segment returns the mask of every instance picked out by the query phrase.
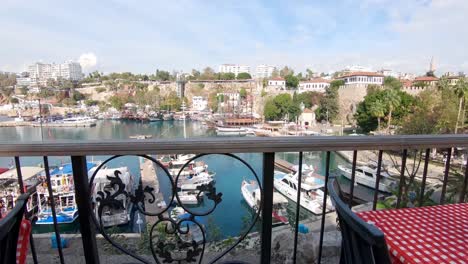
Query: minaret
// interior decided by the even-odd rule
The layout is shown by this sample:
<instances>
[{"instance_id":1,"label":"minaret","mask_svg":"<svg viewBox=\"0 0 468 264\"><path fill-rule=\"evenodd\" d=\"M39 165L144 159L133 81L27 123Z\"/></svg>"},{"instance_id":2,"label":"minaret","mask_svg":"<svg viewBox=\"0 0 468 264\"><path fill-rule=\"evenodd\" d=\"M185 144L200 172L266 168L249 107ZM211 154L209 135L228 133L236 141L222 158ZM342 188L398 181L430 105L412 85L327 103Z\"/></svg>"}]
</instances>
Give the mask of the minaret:
<instances>
[{"instance_id":1,"label":"minaret","mask_svg":"<svg viewBox=\"0 0 468 264\"><path fill-rule=\"evenodd\" d=\"M434 73L436 69L435 68L434 57L431 57L431 59L429 67L429 72L430 72Z\"/></svg>"}]
</instances>

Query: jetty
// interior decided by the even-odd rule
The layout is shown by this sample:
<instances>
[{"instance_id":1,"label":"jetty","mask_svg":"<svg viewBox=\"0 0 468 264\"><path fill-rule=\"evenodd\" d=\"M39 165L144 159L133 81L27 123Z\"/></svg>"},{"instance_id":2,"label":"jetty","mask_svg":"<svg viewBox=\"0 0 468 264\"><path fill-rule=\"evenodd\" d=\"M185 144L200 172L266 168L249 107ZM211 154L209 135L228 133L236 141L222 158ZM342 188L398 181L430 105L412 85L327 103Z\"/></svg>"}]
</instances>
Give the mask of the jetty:
<instances>
[{"instance_id":1,"label":"jetty","mask_svg":"<svg viewBox=\"0 0 468 264\"><path fill-rule=\"evenodd\" d=\"M164 199L159 187L159 182L154 165L152 161L144 158L143 162L140 162L140 167L141 181L144 186L149 186L154 188L153 194L155 195L156 200L152 203L149 202L150 199L145 199L144 206L146 212L156 213L162 211L160 210L164 209L159 206ZM145 218L147 224L154 224L158 220L158 216L152 216L146 215Z\"/></svg>"}]
</instances>

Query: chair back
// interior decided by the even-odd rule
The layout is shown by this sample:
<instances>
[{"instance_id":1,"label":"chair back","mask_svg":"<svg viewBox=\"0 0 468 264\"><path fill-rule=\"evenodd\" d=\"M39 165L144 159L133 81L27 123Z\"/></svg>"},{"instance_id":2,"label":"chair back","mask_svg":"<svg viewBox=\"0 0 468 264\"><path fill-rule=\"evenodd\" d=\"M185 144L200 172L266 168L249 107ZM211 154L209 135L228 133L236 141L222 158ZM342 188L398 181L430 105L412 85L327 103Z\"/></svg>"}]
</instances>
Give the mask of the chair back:
<instances>
[{"instance_id":1,"label":"chair back","mask_svg":"<svg viewBox=\"0 0 468 264\"><path fill-rule=\"evenodd\" d=\"M390 263L390 259L387 246L385 241L383 232L376 227L367 223L356 215L340 197L339 190L339 186L335 179L328 183L328 188L331 199L337 213L342 236L342 246L340 263L366 263Z\"/></svg>"},{"instance_id":2,"label":"chair back","mask_svg":"<svg viewBox=\"0 0 468 264\"><path fill-rule=\"evenodd\" d=\"M16 263L16 254L17 244L21 222L23 218L26 207L26 203L28 198L29 198L29 194L23 194L18 197L15 207L4 217L0 221L0 263Z\"/></svg>"}]
</instances>

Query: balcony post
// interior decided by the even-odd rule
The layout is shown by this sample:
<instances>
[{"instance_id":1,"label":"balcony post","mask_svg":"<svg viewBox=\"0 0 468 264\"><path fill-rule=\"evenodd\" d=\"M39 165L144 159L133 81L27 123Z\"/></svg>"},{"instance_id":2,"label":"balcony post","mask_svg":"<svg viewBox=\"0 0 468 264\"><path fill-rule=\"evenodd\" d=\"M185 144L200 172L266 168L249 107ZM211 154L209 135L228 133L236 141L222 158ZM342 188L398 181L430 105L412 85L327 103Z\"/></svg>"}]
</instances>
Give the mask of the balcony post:
<instances>
[{"instance_id":1,"label":"balcony post","mask_svg":"<svg viewBox=\"0 0 468 264\"><path fill-rule=\"evenodd\" d=\"M82 238L83 247L86 263L93 263L99 264L99 258L96 241L95 227L92 223L92 219L91 218L93 214L91 207L89 203L91 195L89 189L89 185L87 171L87 164L85 156L73 156L71 157L73 172L73 176L75 187L75 195L79 214L80 230Z\"/></svg>"},{"instance_id":2,"label":"balcony post","mask_svg":"<svg viewBox=\"0 0 468 264\"><path fill-rule=\"evenodd\" d=\"M275 153L269 153L263 153L263 196L262 219L261 251L261 263L264 264L270 263L271 253L272 224L272 215L273 193L274 164L274 157Z\"/></svg>"}]
</instances>

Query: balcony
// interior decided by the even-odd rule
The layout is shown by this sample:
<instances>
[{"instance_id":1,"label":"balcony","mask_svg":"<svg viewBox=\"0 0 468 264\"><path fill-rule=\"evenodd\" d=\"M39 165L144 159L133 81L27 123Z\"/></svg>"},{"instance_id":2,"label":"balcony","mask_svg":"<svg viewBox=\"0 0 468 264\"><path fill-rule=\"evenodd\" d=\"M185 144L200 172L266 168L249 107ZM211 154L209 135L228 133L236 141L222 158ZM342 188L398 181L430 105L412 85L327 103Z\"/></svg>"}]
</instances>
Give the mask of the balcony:
<instances>
[{"instance_id":1,"label":"balcony","mask_svg":"<svg viewBox=\"0 0 468 264\"><path fill-rule=\"evenodd\" d=\"M447 135L441 136L307 137L256 138L215 138L176 140L113 141L4 143L0 145L0 157L14 159L17 170L18 191L36 193L39 201L30 204L29 210L39 205L43 199L51 214L50 232L42 233L34 231L31 237L27 263L207 263L235 261L254 263L339 263L341 237L336 224L336 215L328 201L326 188L313 195L322 195L315 207L306 207L301 193L296 192L296 199L289 199L285 208L286 215L278 215L277 200L282 200L275 180L293 170L299 171L296 184L288 183L291 188L313 190L313 184L326 186L331 178L338 178L348 203L355 211L424 206L428 205L466 202L467 176L466 162L459 159L464 148L468 147L468 135ZM184 202L184 168L194 170L197 165L207 166L207 172L215 174L216 181L201 184L189 193L198 200ZM364 173L362 167L370 164L377 168L375 184L382 193L356 183L356 173ZM59 221L68 205L76 203L78 218L75 230L69 231ZM40 162L45 170L39 177L39 186L23 178L24 171L18 168ZM175 154L194 154L176 167L174 158L170 167L161 156ZM253 204L246 203L242 193L243 183L259 187L252 192ZM124 167L137 176L133 184L127 180ZM56 249L51 248L51 237L57 241L68 240L65 248L59 242ZM385 185L384 172L393 175L394 184ZM129 206L133 207L131 216L116 214ZM174 216L172 212L176 203L182 210L182 217ZM71 200L58 198L64 191L73 194ZM97 191L97 181L107 179L108 184ZM351 174L350 180L345 179L341 174L345 167ZM132 227L116 227L119 221L130 222ZM433 155L434 149L446 154L444 159ZM70 178L56 178L57 169L64 175L69 174ZM68 161L73 172L63 172ZM316 162L312 172L304 166ZM30 217L37 223L40 219L32 213ZM307 182L303 179L309 176L315 179ZM95 167L91 170L88 163L95 163ZM291 169L290 163L299 166ZM299 199L300 204L293 203Z\"/></svg>"}]
</instances>

